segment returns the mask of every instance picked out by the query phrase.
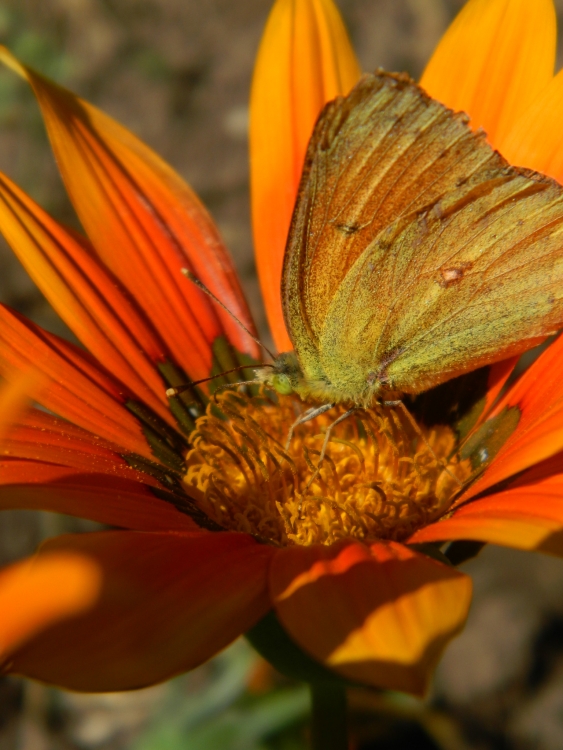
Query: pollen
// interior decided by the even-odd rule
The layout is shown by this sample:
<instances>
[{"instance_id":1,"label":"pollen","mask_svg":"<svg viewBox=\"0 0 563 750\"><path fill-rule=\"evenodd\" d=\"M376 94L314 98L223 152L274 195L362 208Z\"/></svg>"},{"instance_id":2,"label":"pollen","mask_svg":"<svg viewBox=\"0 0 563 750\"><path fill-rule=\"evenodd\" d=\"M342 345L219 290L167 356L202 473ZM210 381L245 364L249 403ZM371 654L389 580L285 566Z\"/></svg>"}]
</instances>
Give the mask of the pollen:
<instances>
[{"instance_id":1,"label":"pollen","mask_svg":"<svg viewBox=\"0 0 563 750\"><path fill-rule=\"evenodd\" d=\"M338 406L316 418L297 426L288 442L291 427L303 411L303 403L292 396L280 396L262 388L260 394L251 396L235 391L223 392L197 421L187 459L186 489L207 516L225 529L242 531L278 545L331 544L341 538L404 540L416 530L446 513L454 497L471 473L469 462L460 460L455 452L457 436L449 427L441 425L430 428L419 426L398 407L360 409L331 429L324 457L320 460L327 431L346 410Z\"/></svg>"}]
</instances>

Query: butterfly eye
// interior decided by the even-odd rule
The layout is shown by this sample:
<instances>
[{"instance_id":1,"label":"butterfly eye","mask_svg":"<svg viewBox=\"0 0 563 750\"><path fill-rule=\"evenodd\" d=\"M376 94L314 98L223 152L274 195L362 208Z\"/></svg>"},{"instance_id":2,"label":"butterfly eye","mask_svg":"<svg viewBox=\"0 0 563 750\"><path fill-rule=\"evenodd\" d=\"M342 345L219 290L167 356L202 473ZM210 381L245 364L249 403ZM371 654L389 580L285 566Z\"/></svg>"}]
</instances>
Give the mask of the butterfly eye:
<instances>
[{"instance_id":1,"label":"butterfly eye","mask_svg":"<svg viewBox=\"0 0 563 750\"><path fill-rule=\"evenodd\" d=\"M278 373L273 375L271 382L272 387L276 390L276 392L282 395L288 395L293 392L293 388L290 381L289 377L285 374Z\"/></svg>"}]
</instances>

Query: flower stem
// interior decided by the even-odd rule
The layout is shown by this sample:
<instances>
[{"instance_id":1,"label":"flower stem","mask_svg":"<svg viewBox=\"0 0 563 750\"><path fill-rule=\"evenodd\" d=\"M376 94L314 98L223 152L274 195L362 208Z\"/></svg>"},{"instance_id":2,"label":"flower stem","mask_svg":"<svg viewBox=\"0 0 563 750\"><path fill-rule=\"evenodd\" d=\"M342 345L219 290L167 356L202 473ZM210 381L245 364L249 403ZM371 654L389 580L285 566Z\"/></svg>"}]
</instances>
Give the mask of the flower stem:
<instances>
[{"instance_id":1,"label":"flower stem","mask_svg":"<svg viewBox=\"0 0 563 750\"><path fill-rule=\"evenodd\" d=\"M312 750L348 750L346 690L344 686L334 682L310 682L312 724L311 746Z\"/></svg>"}]
</instances>

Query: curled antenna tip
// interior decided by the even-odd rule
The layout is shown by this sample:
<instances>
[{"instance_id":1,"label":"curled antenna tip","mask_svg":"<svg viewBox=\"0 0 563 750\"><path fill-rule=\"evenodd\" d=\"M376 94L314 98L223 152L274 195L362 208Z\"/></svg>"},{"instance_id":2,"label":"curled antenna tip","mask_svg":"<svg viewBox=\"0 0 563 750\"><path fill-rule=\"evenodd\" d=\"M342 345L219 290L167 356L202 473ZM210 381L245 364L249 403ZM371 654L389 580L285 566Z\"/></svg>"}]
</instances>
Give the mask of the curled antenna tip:
<instances>
[{"instance_id":1,"label":"curled antenna tip","mask_svg":"<svg viewBox=\"0 0 563 750\"><path fill-rule=\"evenodd\" d=\"M169 397L173 397L179 395L179 393L177 389L173 387L166 389L166 396Z\"/></svg>"}]
</instances>

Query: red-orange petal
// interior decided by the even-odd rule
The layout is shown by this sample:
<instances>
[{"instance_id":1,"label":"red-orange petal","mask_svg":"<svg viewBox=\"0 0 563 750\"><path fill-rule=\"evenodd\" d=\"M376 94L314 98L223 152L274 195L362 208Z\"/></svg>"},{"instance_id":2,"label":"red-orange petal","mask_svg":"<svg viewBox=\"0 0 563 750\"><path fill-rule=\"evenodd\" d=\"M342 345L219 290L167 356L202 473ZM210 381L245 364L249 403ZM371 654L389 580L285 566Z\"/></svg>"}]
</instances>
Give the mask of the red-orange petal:
<instances>
[{"instance_id":1,"label":"red-orange petal","mask_svg":"<svg viewBox=\"0 0 563 750\"><path fill-rule=\"evenodd\" d=\"M89 556L103 572L100 594L94 607L84 614L55 625L27 643L12 656L9 671L75 690L96 691L132 689L156 683L201 664L255 624L268 611L267 569L274 548L258 544L248 535L233 533L166 534L162 533L104 532L93 534L60 537L45 543L39 554L40 558L50 552L72 552Z\"/></svg>"},{"instance_id":2,"label":"red-orange petal","mask_svg":"<svg viewBox=\"0 0 563 750\"><path fill-rule=\"evenodd\" d=\"M487 416L506 383L520 357L516 356L494 364L490 367L484 406L480 418L476 424L480 424Z\"/></svg>"},{"instance_id":3,"label":"red-orange petal","mask_svg":"<svg viewBox=\"0 0 563 750\"><path fill-rule=\"evenodd\" d=\"M5 437L0 434L0 455L5 457L29 460L53 464L87 472L104 473L161 488L162 484L144 472L131 467L117 445L111 443L81 428L36 408L28 410L24 417L12 421L11 426Z\"/></svg>"},{"instance_id":4,"label":"red-orange petal","mask_svg":"<svg viewBox=\"0 0 563 750\"><path fill-rule=\"evenodd\" d=\"M44 382L44 377L32 366L28 371L5 372L8 381L0 385L0 444L12 431L15 424L27 409L31 398L37 396Z\"/></svg>"},{"instance_id":5,"label":"red-orange petal","mask_svg":"<svg viewBox=\"0 0 563 750\"><path fill-rule=\"evenodd\" d=\"M563 183L563 135L561 129L563 114L563 71L560 71L528 109L514 122L504 138L498 142L498 147L502 154L513 164L533 169L548 175Z\"/></svg>"},{"instance_id":6,"label":"red-orange petal","mask_svg":"<svg viewBox=\"0 0 563 750\"><path fill-rule=\"evenodd\" d=\"M6 49L0 49L0 59L29 81L38 99L57 160L71 200L98 255L137 301L165 342L174 359L193 378L206 377L212 366L212 344L217 337L225 334L238 350L257 356L257 346L229 315L216 305L181 274L181 267L189 267L248 328L252 322L230 258L209 215L186 183L150 149L126 129L96 108L22 65Z\"/></svg>"},{"instance_id":7,"label":"red-orange petal","mask_svg":"<svg viewBox=\"0 0 563 750\"><path fill-rule=\"evenodd\" d=\"M463 539L487 542L527 550L534 550L563 556L563 475L559 474L530 484L518 484L505 491L467 503L461 507L448 519L433 524L416 532L408 542L416 543Z\"/></svg>"},{"instance_id":8,"label":"red-orange petal","mask_svg":"<svg viewBox=\"0 0 563 750\"><path fill-rule=\"evenodd\" d=\"M80 613L92 605L98 595L101 581L100 571L92 560L74 552L54 552L43 555L39 560L33 558L12 565L0 571L0 610L2 614L0 621L0 660L6 662L12 652L53 623Z\"/></svg>"},{"instance_id":9,"label":"red-orange petal","mask_svg":"<svg viewBox=\"0 0 563 750\"><path fill-rule=\"evenodd\" d=\"M502 398L492 412L493 417L505 408L517 408L520 413L520 420L515 430L484 474L470 489L463 499L475 496L484 490L554 455L563 449L563 380L560 375L563 358L563 336L552 343Z\"/></svg>"},{"instance_id":10,"label":"red-orange petal","mask_svg":"<svg viewBox=\"0 0 563 750\"><path fill-rule=\"evenodd\" d=\"M155 493L150 484L93 471L87 471L30 460L14 459L0 460L0 510L11 509L29 509L50 511L87 519L110 525L138 531L192 531L198 528L190 516L183 512L187 499L164 490Z\"/></svg>"},{"instance_id":11,"label":"red-orange petal","mask_svg":"<svg viewBox=\"0 0 563 750\"><path fill-rule=\"evenodd\" d=\"M0 173L0 228L6 239L33 279L55 309L88 350L138 397L165 419L173 423L165 396L165 386L153 363L166 359L162 345L104 267L97 261L86 241L80 242L47 214L12 182Z\"/></svg>"},{"instance_id":12,"label":"red-orange petal","mask_svg":"<svg viewBox=\"0 0 563 750\"><path fill-rule=\"evenodd\" d=\"M346 541L331 546L293 547L280 550L272 562L270 577L270 591L279 619L293 639L307 652L345 677L375 686L420 694L425 691L430 673L447 642L462 628L467 615L471 597L471 582L465 575L397 543L384 542L367 545Z\"/></svg>"},{"instance_id":13,"label":"red-orange petal","mask_svg":"<svg viewBox=\"0 0 563 750\"><path fill-rule=\"evenodd\" d=\"M44 385L37 397L38 402L68 420L120 446L126 451L153 458L151 451L138 422L124 405L127 396L112 378L98 369L91 359L76 347L60 338L43 330L13 311L0 305L0 374L15 370L26 371L33 365L44 377Z\"/></svg>"},{"instance_id":14,"label":"red-orange petal","mask_svg":"<svg viewBox=\"0 0 563 750\"><path fill-rule=\"evenodd\" d=\"M473 127L483 127L493 145L498 147L513 124L527 109L548 84L553 76L556 44L556 17L552 0L469 0L443 36L427 66L420 83L434 97L453 109L468 112Z\"/></svg>"},{"instance_id":15,"label":"red-orange petal","mask_svg":"<svg viewBox=\"0 0 563 750\"><path fill-rule=\"evenodd\" d=\"M252 214L256 257L262 292L273 337L280 352L292 348L284 324L280 296L281 274L284 251L307 144L315 122L324 104L338 95L347 93L359 79L360 70L342 20L332 0L277 0L270 14L257 57L252 87L250 109L250 145Z\"/></svg>"}]
</instances>

